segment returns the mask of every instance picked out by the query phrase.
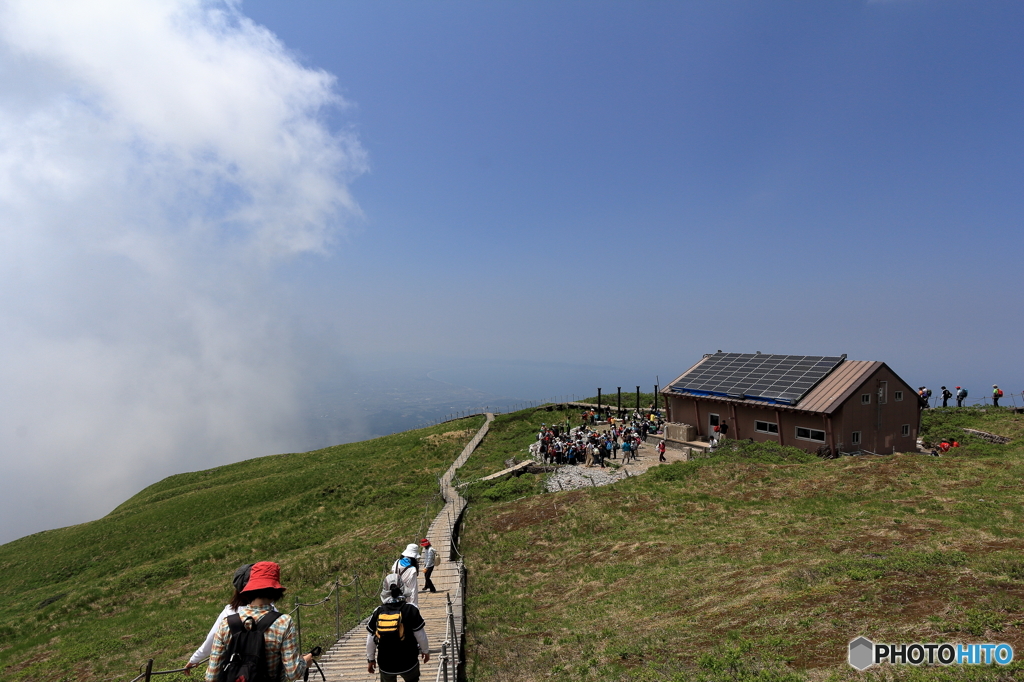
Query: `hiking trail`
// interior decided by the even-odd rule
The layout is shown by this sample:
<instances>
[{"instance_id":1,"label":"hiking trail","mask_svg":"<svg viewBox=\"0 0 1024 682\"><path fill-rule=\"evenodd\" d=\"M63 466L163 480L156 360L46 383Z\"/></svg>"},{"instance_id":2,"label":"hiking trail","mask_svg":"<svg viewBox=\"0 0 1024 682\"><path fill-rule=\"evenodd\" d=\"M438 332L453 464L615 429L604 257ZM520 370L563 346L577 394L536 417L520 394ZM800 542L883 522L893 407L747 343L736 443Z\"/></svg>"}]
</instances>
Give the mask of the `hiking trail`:
<instances>
[{"instance_id":1,"label":"hiking trail","mask_svg":"<svg viewBox=\"0 0 1024 682\"><path fill-rule=\"evenodd\" d=\"M441 561L431 576L437 593L419 592L419 609L425 621L430 648L430 662L420 665L421 682L446 678L438 673L442 660L442 649L447 639L454 640L458 647L444 647L448 666L447 680L457 679L454 672L458 665L458 656L462 649L462 639L464 628L464 602L463 561L457 549L454 535L467 502L451 484L455 474L486 436L495 415L486 412L486 421L440 480L440 489L445 505L430 525L427 534ZM380 673L368 674L365 652L367 618L347 633L321 657L320 664L328 682L377 682ZM371 581L372 591L376 595L380 587ZM448 599L451 603L451 623L449 623Z\"/></svg>"}]
</instances>

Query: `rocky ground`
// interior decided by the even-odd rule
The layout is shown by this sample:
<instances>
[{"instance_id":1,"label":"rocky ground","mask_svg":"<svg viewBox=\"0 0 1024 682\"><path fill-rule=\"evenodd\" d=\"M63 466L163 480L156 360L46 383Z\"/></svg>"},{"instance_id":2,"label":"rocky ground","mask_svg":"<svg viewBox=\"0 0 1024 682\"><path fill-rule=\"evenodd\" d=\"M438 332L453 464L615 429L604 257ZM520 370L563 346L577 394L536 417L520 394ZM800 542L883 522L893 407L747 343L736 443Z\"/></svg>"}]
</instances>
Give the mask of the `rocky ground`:
<instances>
[{"instance_id":1,"label":"rocky ground","mask_svg":"<svg viewBox=\"0 0 1024 682\"><path fill-rule=\"evenodd\" d=\"M657 447L660 437L652 435L639 451L637 460L632 460L626 465L621 465L621 459L605 460L606 468L596 466L589 468L584 465L564 465L559 467L548 476L545 483L549 492L607 485L631 476L642 474L651 467L659 465ZM666 451L667 463L678 461L687 461L688 451L668 447ZM531 454L537 462L541 462L538 443L530 447Z\"/></svg>"}]
</instances>

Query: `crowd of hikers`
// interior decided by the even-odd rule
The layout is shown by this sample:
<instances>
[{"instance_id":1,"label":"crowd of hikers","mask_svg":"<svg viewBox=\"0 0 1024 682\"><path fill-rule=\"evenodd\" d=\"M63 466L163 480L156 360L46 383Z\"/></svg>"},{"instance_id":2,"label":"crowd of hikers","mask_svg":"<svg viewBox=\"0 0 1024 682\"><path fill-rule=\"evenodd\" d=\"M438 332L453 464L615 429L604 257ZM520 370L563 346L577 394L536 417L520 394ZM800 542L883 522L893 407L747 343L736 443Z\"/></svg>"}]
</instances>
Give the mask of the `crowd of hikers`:
<instances>
[{"instance_id":1,"label":"crowd of hikers","mask_svg":"<svg viewBox=\"0 0 1024 682\"><path fill-rule=\"evenodd\" d=\"M597 410L585 410L581 416L583 422L581 426L569 429L556 425L543 424L537 435L539 455L545 464L594 466L605 467L607 460L618 460L621 451L621 463L626 464L637 459L639 451L650 435L660 433L664 423L659 412L654 409L645 414L638 410L634 411L629 421L608 416L606 429L600 430L596 428L599 422ZM660 459L664 460L664 440L658 444Z\"/></svg>"},{"instance_id":2,"label":"crowd of hikers","mask_svg":"<svg viewBox=\"0 0 1024 682\"><path fill-rule=\"evenodd\" d=\"M275 606L287 589L280 584L280 567L276 562L262 561L238 567L232 579L233 596L217 618L205 641L190 658L184 669L186 674L207 660L205 682L263 682L308 679L311 667L317 667L321 678L325 678L314 658L322 652L318 646L305 655L298 652L296 624L290 615L279 612ZM422 563L426 591L437 592L429 575L441 561L427 538L418 544L408 544L383 580L380 603L367 622L366 657L368 674L379 672L381 682L396 682L399 676L406 682L416 682L420 676L419 664L430 661L428 638L418 604L420 567Z\"/></svg>"}]
</instances>

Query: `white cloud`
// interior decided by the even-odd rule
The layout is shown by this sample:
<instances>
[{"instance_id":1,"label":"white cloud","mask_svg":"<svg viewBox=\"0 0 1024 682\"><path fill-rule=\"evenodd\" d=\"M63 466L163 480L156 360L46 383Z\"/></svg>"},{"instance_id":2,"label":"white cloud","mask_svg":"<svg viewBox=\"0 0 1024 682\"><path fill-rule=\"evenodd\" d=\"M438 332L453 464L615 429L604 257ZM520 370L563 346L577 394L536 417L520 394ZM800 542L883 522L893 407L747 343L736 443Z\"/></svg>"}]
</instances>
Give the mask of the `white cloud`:
<instances>
[{"instance_id":1,"label":"white cloud","mask_svg":"<svg viewBox=\"0 0 1024 682\"><path fill-rule=\"evenodd\" d=\"M271 33L244 17L236 4L179 0L64 2L0 1L0 336L0 453L7 482L21 492L3 497L0 542L23 532L103 513L140 483L174 471L285 449L301 380L302 352L281 320L287 307L278 301L272 265L298 254L334 249L346 221L359 213L347 184L365 169L364 153L352 132L332 130L325 119L345 107L329 74L301 65Z\"/></svg>"}]
</instances>

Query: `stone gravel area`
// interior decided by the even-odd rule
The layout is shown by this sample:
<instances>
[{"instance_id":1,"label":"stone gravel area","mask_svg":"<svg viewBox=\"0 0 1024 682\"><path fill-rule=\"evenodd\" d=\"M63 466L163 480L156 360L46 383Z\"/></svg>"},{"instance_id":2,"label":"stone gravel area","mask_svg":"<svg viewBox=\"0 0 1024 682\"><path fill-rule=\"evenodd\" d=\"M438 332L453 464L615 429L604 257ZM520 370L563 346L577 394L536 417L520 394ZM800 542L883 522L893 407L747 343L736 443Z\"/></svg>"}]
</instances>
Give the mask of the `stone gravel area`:
<instances>
[{"instance_id":1,"label":"stone gravel area","mask_svg":"<svg viewBox=\"0 0 1024 682\"><path fill-rule=\"evenodd\" d=\"M563 465L548 476L545 482L547 491L554 492L607 485L626 478L646 472L650 467L659 465L657 450L657 444L661 438L651 436L648 442L642 445L639 453L639 459L624 466L620 464L622 460L606 460L606 464L610 463L620 465L616 467L607 466L603 468L596 466L589 468L583 465ZM688 450L669 447L666 452L667 463L678 461L686 461L688 457ZM530 453L534 460L540 463L539 444L530 445Z\"/></svg>"}]
</instances>

